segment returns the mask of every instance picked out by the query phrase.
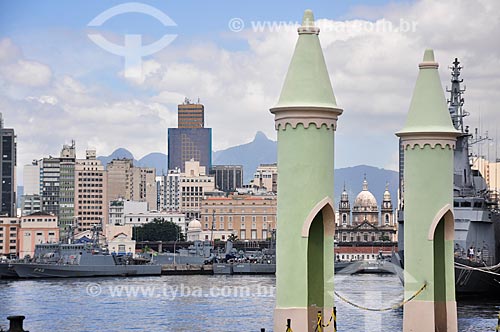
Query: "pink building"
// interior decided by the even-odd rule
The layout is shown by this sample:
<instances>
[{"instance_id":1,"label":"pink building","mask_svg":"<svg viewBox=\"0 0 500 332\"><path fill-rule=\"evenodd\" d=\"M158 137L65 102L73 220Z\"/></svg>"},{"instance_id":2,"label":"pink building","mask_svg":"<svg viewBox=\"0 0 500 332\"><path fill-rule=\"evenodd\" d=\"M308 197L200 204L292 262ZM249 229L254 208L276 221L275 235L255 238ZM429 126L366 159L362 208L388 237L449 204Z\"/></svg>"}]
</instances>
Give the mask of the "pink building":
<instances>
[{"instance_id":1,"label":"pink building","mask_svg":"<svg viewBox=\"0 0 500 332\"><path fill-rule=\"evenodd\" d=\"M19 257L22 258L28 255L33 256L36 244L47 243L55 243L59 241L59 233L58 220L56 216L42 212L38 212L30 215L21 217L20 226L18 235L19 243L18 247L19 253Z\"/></svg>"}]
</instances>

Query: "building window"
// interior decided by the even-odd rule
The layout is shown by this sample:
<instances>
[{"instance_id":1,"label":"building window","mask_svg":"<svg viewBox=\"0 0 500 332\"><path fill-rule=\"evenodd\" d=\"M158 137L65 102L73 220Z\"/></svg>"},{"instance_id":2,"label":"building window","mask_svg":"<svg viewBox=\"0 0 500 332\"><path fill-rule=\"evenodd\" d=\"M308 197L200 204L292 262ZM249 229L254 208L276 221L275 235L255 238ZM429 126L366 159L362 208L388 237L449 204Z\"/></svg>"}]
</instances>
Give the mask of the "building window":
<instances>
[{"instance_id":1,"label":"building window","mask_svg":"<svg viewBox=\"0 0 500 332\"><path fill-rule=\"evenodd\" d=\"M246 238L246 231L242 229L241 231L240 229L240 238L241 240L245 240Z\"/></svg>"},{"instance_id":2,"label":"building window","mask_svg":"<svg viewBox=\"0 0 500 332\"><path fill-rule=\"evenodd\" d=\"M252 240L256 240L257 238L257 232L256 230L252 230L251 233L251 238Z\"/></svg>"}]
</instances>

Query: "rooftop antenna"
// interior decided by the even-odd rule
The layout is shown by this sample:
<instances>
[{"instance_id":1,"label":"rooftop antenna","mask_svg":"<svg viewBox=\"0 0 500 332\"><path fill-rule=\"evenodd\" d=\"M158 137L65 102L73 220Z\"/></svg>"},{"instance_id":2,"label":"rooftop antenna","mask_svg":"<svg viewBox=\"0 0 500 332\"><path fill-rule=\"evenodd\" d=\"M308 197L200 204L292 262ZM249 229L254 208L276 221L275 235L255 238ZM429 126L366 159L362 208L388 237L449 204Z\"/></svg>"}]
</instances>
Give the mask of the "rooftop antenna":
<instances>
[{"instance_id":1,"label":"rooftop antenna","mask_svg":"<svg viewBox=\"0 0 500 332\"><path fill-rule=\"evenodd\" d=\"M452 120L453 124L455 128L465 134L466 130L463 125L463 118L470 114L463 109L464 99L462 95L466 89L465 84L462 89L461 84L464 81L460 77L462 67L457 57L454 61L449 68L451 71L451 88L446 87L446 91L450 93L450 97L447 101L449 105L449 110Z\"/></svg>"}]
</instances>

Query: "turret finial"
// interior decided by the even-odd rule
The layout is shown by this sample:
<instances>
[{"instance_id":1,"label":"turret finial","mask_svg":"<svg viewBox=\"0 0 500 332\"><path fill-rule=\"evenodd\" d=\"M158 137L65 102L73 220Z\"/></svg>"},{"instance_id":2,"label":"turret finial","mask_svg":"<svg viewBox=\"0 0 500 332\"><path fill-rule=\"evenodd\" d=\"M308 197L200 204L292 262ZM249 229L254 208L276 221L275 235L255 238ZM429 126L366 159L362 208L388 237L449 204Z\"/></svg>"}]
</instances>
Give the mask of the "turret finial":
<instances>
[{"instance_id":1,"label":"turret finial","mask_svg":"<svg viewBox=\"0 0 500 332\"><path fill-rule=\"evenodd\" d=\"M435 61L434 52L432 49L426 49L424 53L423 60L419 65L419 68L422 69L427 69L425 68L433 69L437 69L439 66L439 64Z\"/></svg>"},{"instance_id":2,"label":"turret finial","mask_svg":"<svg viewBox=\"0 0 500 332\"><path fill-rule=\"evenodd\" d=\"M302 23L302 24L298 29L299 36L301 34L314 34L318 35L320 30L319 28L315 26L314 14L313 14L312 10L308 9L304 12Z\"/></svg>"}]
</instances>

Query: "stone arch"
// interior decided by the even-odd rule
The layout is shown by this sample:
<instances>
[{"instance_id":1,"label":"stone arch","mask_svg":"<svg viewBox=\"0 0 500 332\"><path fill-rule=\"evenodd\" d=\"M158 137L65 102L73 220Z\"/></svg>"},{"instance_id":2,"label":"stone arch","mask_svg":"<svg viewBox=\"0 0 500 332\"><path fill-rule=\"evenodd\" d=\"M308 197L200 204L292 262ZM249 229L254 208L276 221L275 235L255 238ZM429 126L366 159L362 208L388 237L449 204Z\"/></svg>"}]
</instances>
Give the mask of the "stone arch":
<instances>
[{"instance_id":1,"label":"stone arch","mask_svg":"<svg viewBox=\"0 0 500 332\"><path fill-rule=\"evenodd\" d=\"M448 288L448 284L455 282L453 274L446 273L453 269L453 261L447 261L447 250L450 246L449 242L453 242L454 236L454 217L451 204L446 204L435 216L429 229L428 240L432 241L433 251L433 262L434 276L433 280L434 298L434 323L437 331L449 331L449 322L448 318L449 314L454 309L449 306L447 299L451 290ZM453 248L453 243L450 247Z\"/></svg>"},{"instance_id":2,"label":"stone arch","mask_svg":"<svg viewBox=\"0 0 500 332\"><path fill-rule=\"evenodd\" d=\"M331 302L326 293L331 288L333 281L334 258L333 253L333 241L335 229L335 216L332 199L327 196L316 204L305 219L302 230L302 237L307 239L307 282L308 312L309 320L314 322L316 314L319 310L323 311L325 306Z\"/></svg>"},{"instance_id":3,"label":"stone arch","mask_svg":"<svg viewBox=\"0 0 500 332\"><path fill-rule=\"evenodd\" d=\"M324 229L325 233L334 237L335 227L335 213L333 201L330 197L325 197L319 202L315 205L306 218L303 225L301 232L301 237L305 238L309 237L310 229L313 221L320 211L321 212L325 230Z\"/></svg>"},{"instance_id":4,"label":"stone arch","mask_svg":"<svg viewBox=\"0 0 500 332\"><path fill-rule=\"evenodd\" d=\"M428 240L433 241L435 237L436 230L441 220L445 221L444 222L444 240L454 240L454 216L451 204L447 204L442 207L440 211L436 214L432 222L428 231Z\"/></svg>"}]
</instances>

